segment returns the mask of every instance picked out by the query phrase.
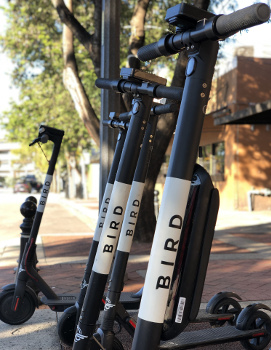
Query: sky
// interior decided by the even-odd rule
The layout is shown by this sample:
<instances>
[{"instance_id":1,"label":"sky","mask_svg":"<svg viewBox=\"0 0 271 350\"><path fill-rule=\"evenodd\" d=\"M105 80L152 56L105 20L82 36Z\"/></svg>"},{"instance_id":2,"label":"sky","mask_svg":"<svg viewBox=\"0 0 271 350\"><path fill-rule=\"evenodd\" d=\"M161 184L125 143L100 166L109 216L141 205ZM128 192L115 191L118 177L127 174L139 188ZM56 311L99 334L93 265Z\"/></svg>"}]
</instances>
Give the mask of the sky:
<instances>
[{"instance_id":1,"label":"sky","mask_svg":"<svg viewBox=\"0 0 271 350\"><path fill-rule=\"evenodd\" d=\"M256 57L271 57L271 43L270 39L271 35L271 23L267 23L259 26L254 27L246 31L239 33L234 36L235 42L225 46L224 54L226 62L232 61L234 51L234 47L241 46L250 46L254 43L254 53ZM9 108L9 102L11 98L18 99L19 91L13 86L9 77L12 71L12 63L4 53L0 53L0 97L1 95L0 113ZM246 0L238 0L238 8L243 8L260 1ZM2 11L0 9L0 34L3 34L5 30L5 17ZM222 13L226 14L222 5L217 8L216 14ZM4 6L7 0L0 0L0 6ZM263 0L261 1L270 5L271 0ZM220 4L224 4L231 1L229 0L225 0Z\"/></svg>"}]
</instances>

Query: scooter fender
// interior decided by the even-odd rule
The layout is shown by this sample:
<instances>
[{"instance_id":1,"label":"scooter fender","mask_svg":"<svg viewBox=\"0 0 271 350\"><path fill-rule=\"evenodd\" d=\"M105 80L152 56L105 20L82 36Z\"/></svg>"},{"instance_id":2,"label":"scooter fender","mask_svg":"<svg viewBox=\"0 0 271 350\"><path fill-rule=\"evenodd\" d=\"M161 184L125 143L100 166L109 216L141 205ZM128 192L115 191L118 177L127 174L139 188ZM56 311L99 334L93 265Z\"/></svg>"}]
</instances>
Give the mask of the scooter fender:
<instances>
[{"instance_id":1,"label":"scooter fender","mask_svg":"<svg viewBox=\"0 0 271 350\"><path fill-rule=\"evenodd\" d=\"M36 294L33 289L28 286L25 286L25 291L29 293L33 299L37 308L39 307L39 300ZM16 284L10 284L6 285L2 287L2 291L4 292L7 291L5 292L13 291L15 290Z\"/></svg>"},{"instance_id":2,"label":"scooter fender","mask_svg":"<svg viewBox=\"0 0 271 350\"><path fill-rule=\"evenodd\" d=\"M204 168L197 164L194 169L184 221L174 269L171 284L170 297L168 301L168 306L165 317L161 339L166 340L172 339L182 332L188 324L194 320L197 316L200 306L202 295L209 259L213 238L215 226L219 205L219 195L218 190L214 187L210 176Z\"/></svg>"},{"instance_id":3,"label":"scooter fender","mask_svg":"<svg viewBox=\"0 0 271 350\"><path fill-rule=\"evenodd\" d=\"M79 305L75 304L76 305L73 305L65 309L64 312L65 313L68 315L71 315L76 314L78 309L79 309Z\"/></svg>"},{"instance_id":4,"label":"scooter fender","mask_svg":"<svg viewBox=\"0 0 271 350\"><path fill-rule=\"evenodd\" d=\"M142 296L143 290L143 286L140 290L130 296L133 298L141 298Z\"/></svg>"},{"instance_id":5,"label":"scooter fender","mask_svg":"<svg viewBox=\"0 0 271 350\"><path fill-rule=\"evenodd\" d=\"M253 303L255 304L251 304L244 308L239 315L236 322L236 328L240 330L246 330L246 324L248 319L258 310L262 309L266 310L271 311L271 310L267 305L260 303Z\"/></svg>"},{"instance_id":6,"label":"scooter fender","mask_svg":"<svg viewBox=\"0 0 271 350\"><path fill-rule=\"evenodd\" d=\"M235 298L239 300L242 300L240 296L233 292L222 291L214 295L209 301L206 307L206 312L211 314L214 313L214 309L218 303L222 300L226 298Z\"/></svg>"}]
</instances>

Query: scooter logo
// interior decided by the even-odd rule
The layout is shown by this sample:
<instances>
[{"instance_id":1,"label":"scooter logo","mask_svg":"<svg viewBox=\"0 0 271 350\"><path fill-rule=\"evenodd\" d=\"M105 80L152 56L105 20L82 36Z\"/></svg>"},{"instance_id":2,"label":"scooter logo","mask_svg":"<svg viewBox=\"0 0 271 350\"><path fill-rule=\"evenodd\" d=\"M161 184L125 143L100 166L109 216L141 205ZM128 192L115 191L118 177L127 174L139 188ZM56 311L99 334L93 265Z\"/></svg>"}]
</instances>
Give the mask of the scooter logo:
<instances>
[{"instance_id":1,"label":"scooter logo","mask_svg":"<svg viewBox=\"0 0 271 350\"><path fill-rule=\"evenodd\" d=\"M106 309L104 310L109 310L111 308L115 307L115 304L112 304L110 299L108 298L106 298L106 303L104 308Z\"/></svg>"},{"instance_id":2,"label":"scooter logo","mask_svg":"<svg viewBox=\"0 0 271 350\"><path fill-rule=\"evenodd\" d=\"M88 285L88 284L84 278L84 282L83 280L81 284L81 289L83 289L87 287Z\"/></svg>"},{"instance_id":3,"label":"scooter logo","mask_svg":"<svg viewBox=\"0 0 271 350\"><path fill-rule=\"evenodd\" d=\"M43 187L41 191L41 195L38 207L37 206L37 211L43 213L46 203L52 180L52 175L48 175L47 173L46 178Z\"/></svg>"},{"instance_id":4,"label":"scooter logo","mask_svg":"<svg viewBox=\"0 0 271 350\"><path fill-rule=\"evenodd\" d=\"M88 338L88 336L84 336L82 333L82 332L81 328L77 325L77 334L76 332L74 341L77 342L86 338Z\"/></svg>"}]
</instances>

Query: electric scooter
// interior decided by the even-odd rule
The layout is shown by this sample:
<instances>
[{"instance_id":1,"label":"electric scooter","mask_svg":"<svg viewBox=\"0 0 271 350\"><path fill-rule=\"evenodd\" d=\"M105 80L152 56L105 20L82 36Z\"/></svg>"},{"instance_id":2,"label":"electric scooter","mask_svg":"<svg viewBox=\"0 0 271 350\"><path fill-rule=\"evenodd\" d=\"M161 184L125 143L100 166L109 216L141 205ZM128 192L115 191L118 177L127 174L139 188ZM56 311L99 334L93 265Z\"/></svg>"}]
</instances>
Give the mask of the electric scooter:
<instances>
[{"instance_id":1,"label":"electric scooter","mask_svg":"<svg viewBox=\"0 0 271 350\"><path fill-rule=\"evenodd\" d=\"M180 4L167 10L166 21L178 27L175 35L170 34L160 40L139 50L138 57L142 60L148 60L164 55L169 55L184 49L188 51L188 62L186 70L186 79L165 186L164 193L160 210L138 316L138 320L133 341L132 350L179 349L185 349L214 344L231 342L239 340L246 349L264 349L268 344L271 338L271 321L269 317L262 309L270 310L267 306L262 304L251 305L243 310L237 318L235 327L231 326L195 332L182 332L186 327L197 316L199 301L201 297L205 274L208 263L208 254L210 247L210 239L185 236L182 229L184 224L183 219L199 145L204 116L209 96L212 78L218 50L217 40L226 38L238 31L267 21L270 16L270 8L264 4L256 4L227 16L217 16L190 6L186 4ZM217 191L211 190L208 205L211 211L217 211L218 207ZM176 259L178 255L186 254L180 265ZM186 239L190 240L187 251L182 248ZM214 222L214 214L209 218ZM204 210L203 204L200 210Z\"/></svg>"},{"instance_id":2,"label":"electric scooter","mask_svg":"<svg viewBox=\"0 0 271 350\"><path fill-rule=\"evenodd\" d=\"M120 165L117 174L109 206L96 256L83 306L80 317L75 338L77 343L87 342L88 338L87 334L94 330L95 324L99 314L99 305L102 299L105 286L110 269L122 223L124 212L128 198L141 145L150 113L150 109L153 97L166 97L177 100L181 100L181 95L182 89L176 88L169 88L157 83L153 83L153 75L148 73L136 70L124 68L120 71L124 79L116 80L97 79L96 86L104 88L110 88L118 92L131 92L134 94L133 107L133 112L131 119L127 136L121 158ZM88 314L84 313L87 309L92 310ZM142 189L142 183L136 184ZM124 177L126 180L125 184L123 181ZM112 199L114 193L114 202ZM87 316L86 320L83 315ZM142 190L136 189L140 192ZM132 157L136 158L131 160Z\"/></svg>"},{"instance_id":3,"label":"electric scooter","mask_svg":"<svg viewBox=\"0 0 271 350\"><path fill-rule=\"evenodd\" d=\"M48 195L53 176L54 170L64 134L64 131L42 125L39 129L38 137L29 145L31 146L38 142L46 143L50 140L54 144L51 158L43 186L38 206L36 212L28 241L25 245L22 257L18 267L15 284L10 284L3 287L0 296L0 319L4 322L10 324L20 324L26 322L33 315L35 308L39 306L39 300L35 291L30 287L28 282L31 281L49 298L61 301L61 297L57 296L41 277L35 267L36 263L36 241L40 225L45 208Z\"/></svg>"}]
</instances>

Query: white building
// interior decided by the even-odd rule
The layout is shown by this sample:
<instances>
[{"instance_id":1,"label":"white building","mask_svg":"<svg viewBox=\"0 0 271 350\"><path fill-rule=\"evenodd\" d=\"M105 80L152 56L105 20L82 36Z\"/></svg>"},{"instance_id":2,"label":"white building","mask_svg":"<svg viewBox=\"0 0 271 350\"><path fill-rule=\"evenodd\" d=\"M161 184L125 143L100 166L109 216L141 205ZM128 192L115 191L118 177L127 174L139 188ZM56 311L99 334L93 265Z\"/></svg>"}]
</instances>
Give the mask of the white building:
<instances>
[{"instance_id":1,"label":"white building","mask_svg":"<svg viewBox=\"0 0 271 350\"><path fill-rule=\"evenodd\" d=\"M30 163L22 167L17 161L19 157L12 153L12 151L20 148L20 143L10 142L5 141L5 131L0 129L0 183L2 177L6 180L12 178L17 178L21 176L26 174L33 173L34 169L34 164Z\"/></svg>"}]
</instances>

